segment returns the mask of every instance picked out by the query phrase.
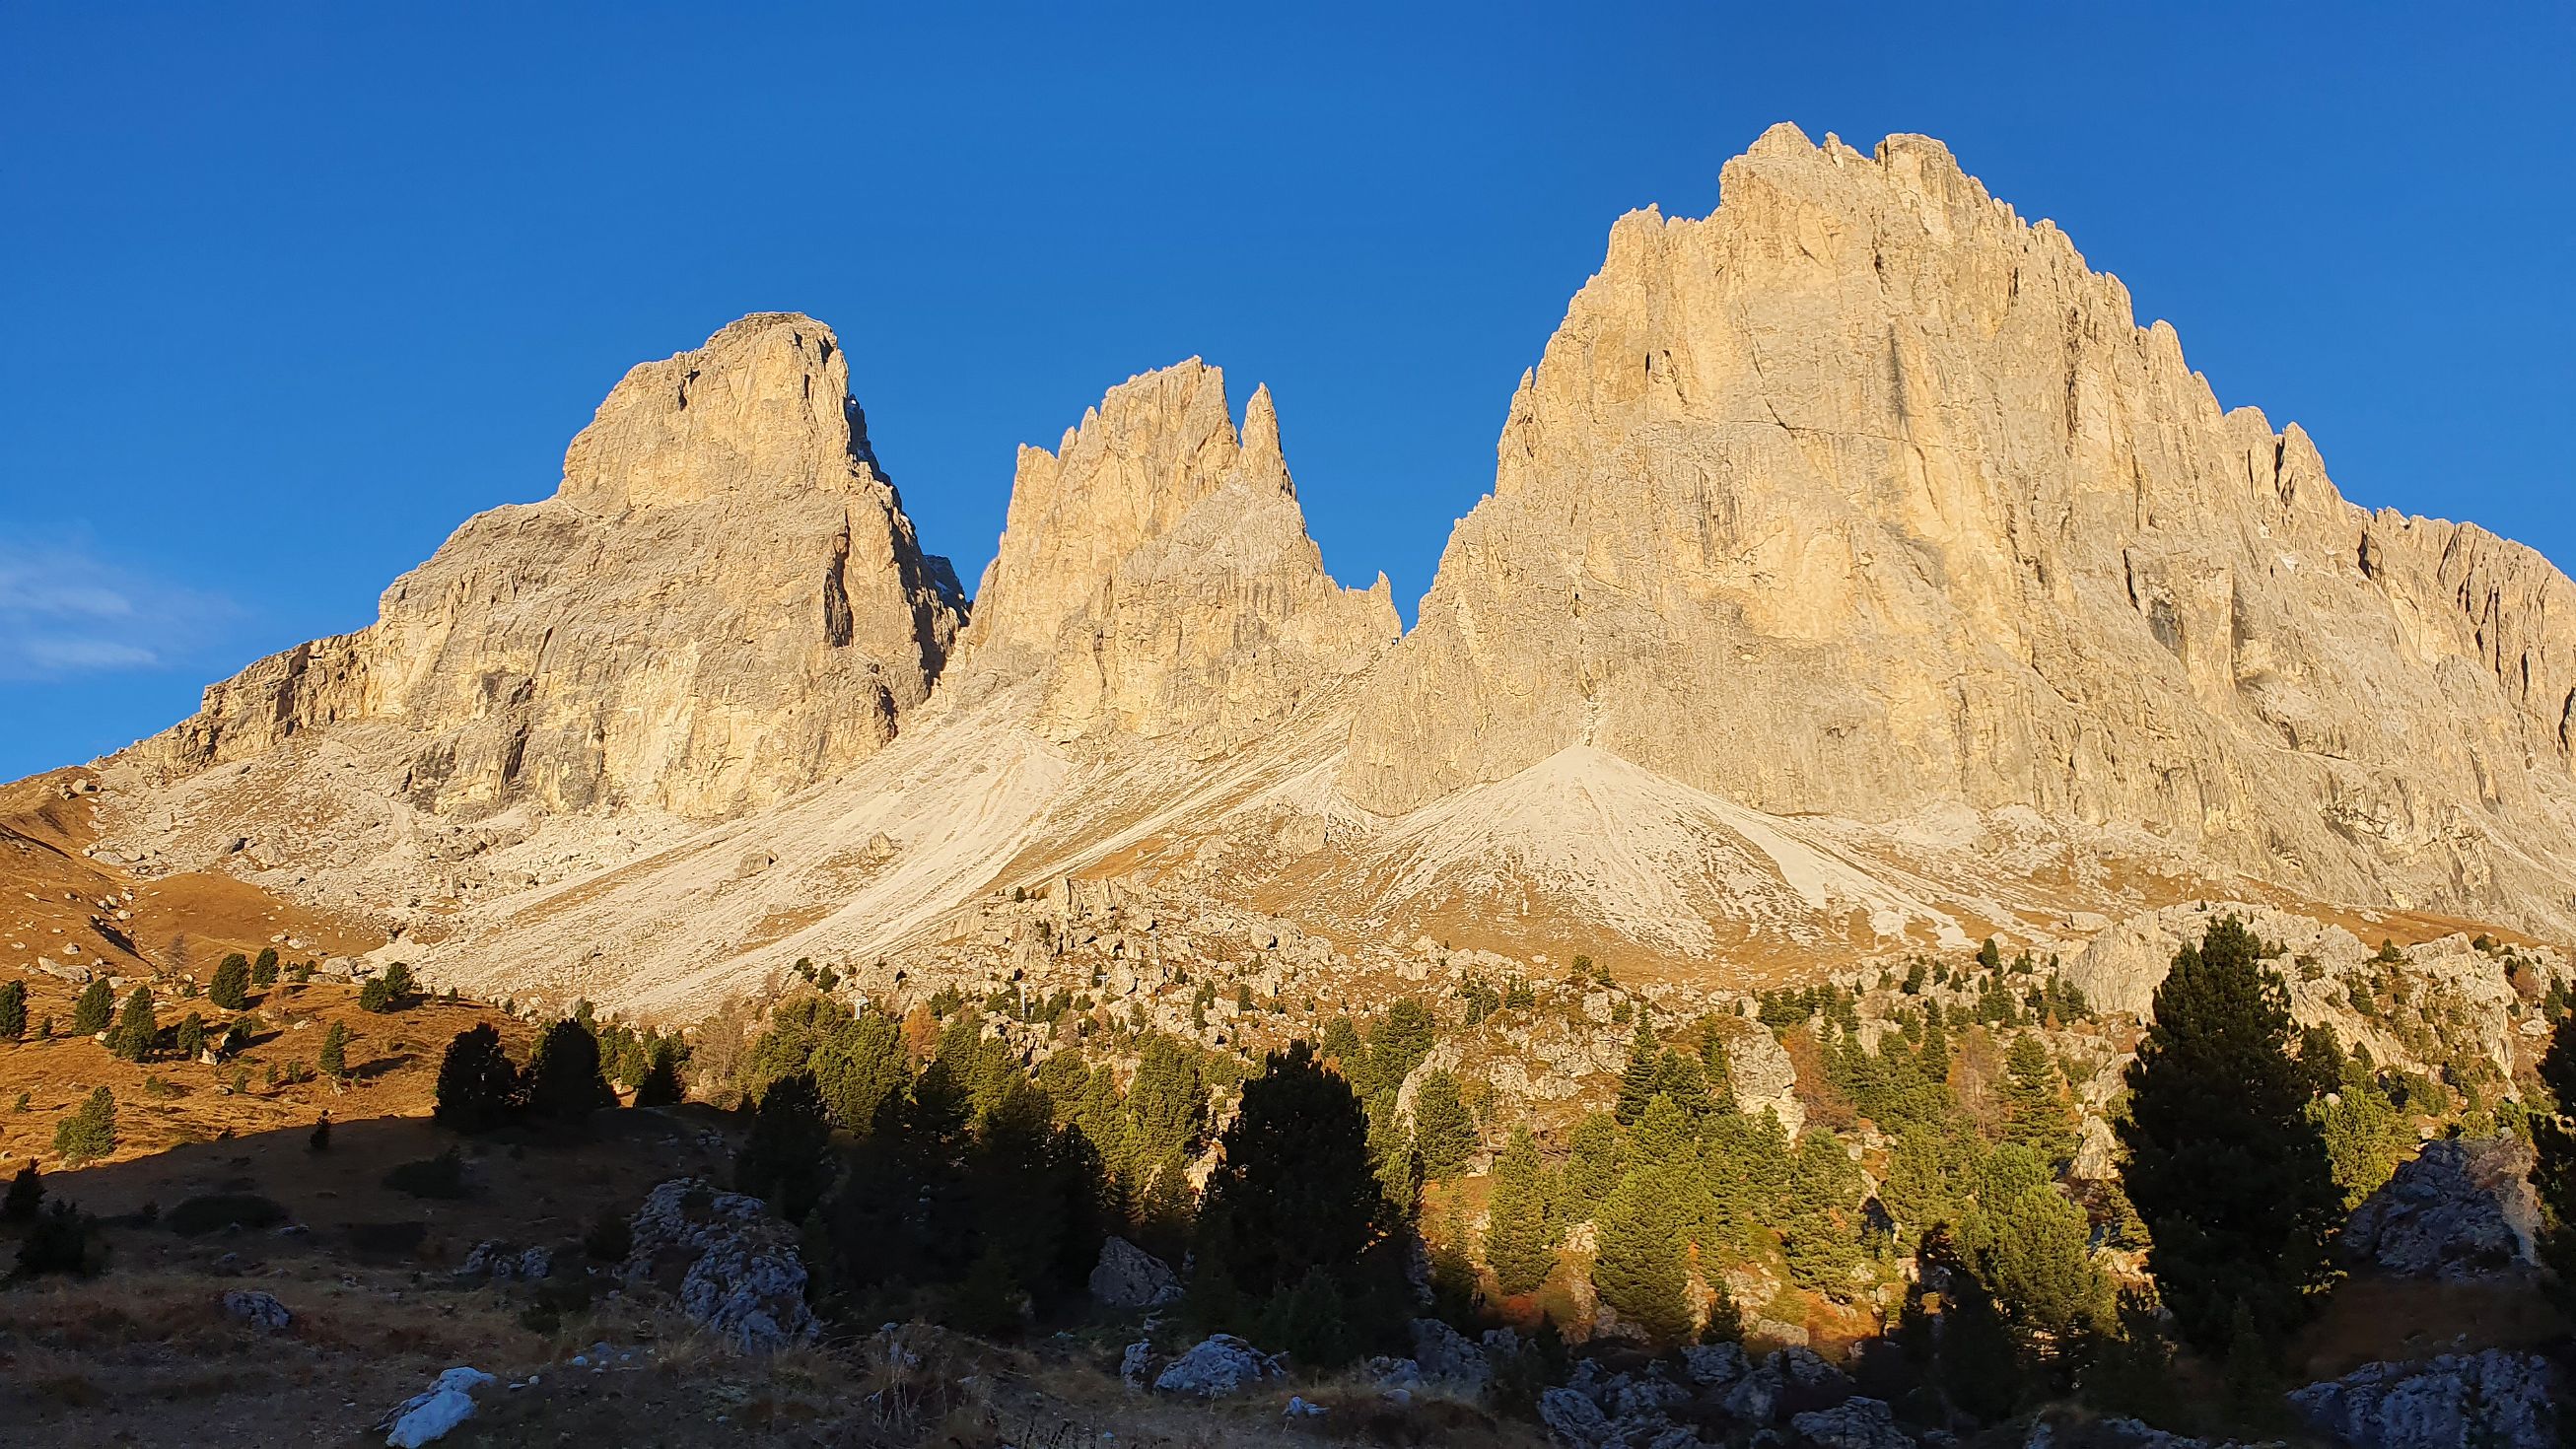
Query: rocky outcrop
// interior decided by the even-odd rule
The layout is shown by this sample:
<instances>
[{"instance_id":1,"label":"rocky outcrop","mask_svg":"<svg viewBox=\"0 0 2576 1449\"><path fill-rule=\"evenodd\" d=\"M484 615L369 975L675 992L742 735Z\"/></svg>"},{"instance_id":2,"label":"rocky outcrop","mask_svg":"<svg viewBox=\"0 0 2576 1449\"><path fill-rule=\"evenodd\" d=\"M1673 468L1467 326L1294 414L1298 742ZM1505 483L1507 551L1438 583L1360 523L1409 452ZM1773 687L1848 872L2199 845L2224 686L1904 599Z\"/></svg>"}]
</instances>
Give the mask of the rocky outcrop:
<instances>
[{"instance_id":1,"label":"rocky outcrop","mask_svg":"<svg viewBox=\"0 0 2576 1449\"><path fill-rule=\"evenodd\" d=\"M1099 1258L1087 1282L1093 1300L1109 1308L1126 1309L1159 1307L1178 1300L1183 1292L1177 1276L1167 1264L1122 1238L1112 1235L1104 1241Z\"/></svg>"},{"instance_id":2,"label":"rocky outcrop","mask_svg":"<svg viewBox=\"0 0 2576 1449\"><path fill-rule=\"evenodd\" d=\"M2310 895L2576 926L2562 882L2576 862L2576 589L2536 554L2469 529L2367 514L2336 494L2307 435L2219 405L2164 323L2138 328L2120 282L2089 270L2061 230L2017 217L1926 137L1892 136L1869 155L1780 126L1723 170L1724 204L1702 221L1630 214L1510 407L1493 492L1455 529L1415 630L1371 681L1352 732L1345 788L1363 806L1391 816L1584 745L1770 813L1892 822L1943 809L2029 809L2066 825L2141 828L2191 855Z\"/></svg>"},{"instance_id":3,"label":"rocky outcrop","mask_svg":"<svg viewBox=\"0 0 2576 1449\"><path fill-rule=\"evenodd\" d=\"M2478 1445L2503 1449L2545 1449L2558 1443L2558 1373L2541 1355L2492 1349L2476 1354L2449 1354L2416 1364L2373 1363L2337 1379L2309 1385L2289 1397L2313 1428L2354 1449L2468 1449Z\"/></svg>"},{"instance_id":4,"label":"rocky outcrop","mask_svg":"<svg viewBox=\"0 0 2576 1449\"><path fill-rule=\"evenodd\" d=\"M1114 387L1054 451L1022 447L1000 550L985 576L965 648L966 675L987 685L1034 676L1044 681L1036 723L1059 740L1105 731L1150 738L1186 737L1203 750L1221 750L1367 665L1400 631L1383 575L1369 591L1343 589L1328 576L1305 524L1282 452L1275 409L1267 388L1255 390L1239 434L1231 422L1222 372L1194 358Z\"/></svg>"},{"instance_id":5,"label":"rocky outcrop","mask_svg":"<svg viewBox=\"0 0 2576 1449\"><path fill-rule=\"evenodd\" d=\"M1285 1366L1277 1357L1263 1354L1247 1342L1230 1334L1216 1334L1195 1345L1164 1368L1154 1381L1155 1391L1205 1399L1224 1397L1250 1387L1264 1379L1284 1376Z\"/></svg>"},{"instance_id":6,"label":"rocky outcrop","mask_svg":"<svg viewBox=\"0 0 2576 1449\"><path fill-rule=\"evenodd\" d=\"M374 626L278 654L207 690L199 714L136 748L136 757L165 774L187 774L370 722L397 727L367 737L397 793L423 811L476 815L522 799L554 812L644 807L709 818L755 808L833 775L882 746L938 678L964 606L946 562L923 554L847 390L847 358L831 330L803 315L762 313L727 326L699 349L631 370L572 444L554 497L481 513L384 594Z\"/></svg>"},{"instance_id":7,"label":"rocky outcrop","mask_svg":"<svg viewBox=\"0 0 2576 1449\"><path fill-rule=\"evenodd\" d=\"M702 1180L682 1178L656 1185L631 1220L633 1242L623 1271L629 1282L666 1282L685 1315L743 1353L765 1353L814 1339L821 1327L805 1300L807 1277L792 1228L776 1219L758 1198L713 1190Z\"/></svg>"},{"instance_id":8,"label":"rocky outcrop","mask_svg":"<svg viewBox=\"0 0 2576 1449\"><path fill-rule=\"evenodd\" d=\"M2515 1136L2431 1141L2355 1210L2338 1242L2346 1258L2396 1276L2465 1280L2513 1272L2528 1265L2539 1213L2530 1183L2531 1148Z\"/></svg>"}]
</instances>

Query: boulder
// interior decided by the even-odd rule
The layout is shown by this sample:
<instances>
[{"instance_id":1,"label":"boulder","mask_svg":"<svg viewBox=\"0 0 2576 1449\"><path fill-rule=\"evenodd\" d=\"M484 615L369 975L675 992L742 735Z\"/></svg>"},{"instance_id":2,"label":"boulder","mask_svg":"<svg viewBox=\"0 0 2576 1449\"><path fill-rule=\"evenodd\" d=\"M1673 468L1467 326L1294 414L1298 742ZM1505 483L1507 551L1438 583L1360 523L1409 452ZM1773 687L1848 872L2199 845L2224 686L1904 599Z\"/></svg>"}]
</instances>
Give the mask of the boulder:
<instances>
[{"instance_id":1,"label":"boulder","mask_svg":"<svg viewBox=\"0 0 2576 1449\"><path fill-rule=\"evenodd\" d=\"M467 1366L457 1366L444 1371L428 1390L411 1397L386 1415L376 1426L387 1431L386 1444L392 1449L417 1449L446 1435L476 1412L472 1392L496 1381L493 1376Z\"/></svg>"},{"instance_id":2,"label":"boulder","mask_svg":"<svg viewBox=\"0 0 2576 1449\"><path fill-rule=\"evenodd\" d=\"M2461 1280L2517 1270L2527 1262L2538 1209L2527 1180L2531 1151L2513 1136L2431 1141L2353 1212L2340 1242L2348 1259L2399 1276Z\"/></svg>"},{"instance_id":3,"label":"boulder","mask_svg":"<svg viewBox=\"0 0 2576 1449\"><path fill-rule=\"evenodd\" d=\"M1121 1237L1111 1236L1104 1241L1097 1263L1089 1278L1089 1291L1094 1300L1106 1307L1125 1309L1160 1307L1181 1298L1181 1283L1171 1267Z\"/></svg>"},{"instance_id":4,"label":"boulder","mask_svg":"<svg viewBox=\"0 0 2576 1449\"><path fill-rule=\"evenodd\" d=\"M1156 1374L1158 1357L1150 1340L1140 1340L1126 1346L1122 1354L1119 1371L1121 1379L1129 1389L1142 1390Z\"/></svg>"},{"instance_id":5,"label":"boulder","mask_svg":"<svg viewBox=\"0 0 2576 1449\"><path fill-rule=\"evenodd\" d=\"M276 1332L286 1329L292 1321L292 1313L276 1298L265 1291L230 1291L223 1295L222 1304L227 1314L264 1331Z\"/></svg>"},{"instance_id":6,"label":"boulder","mask_svg":"<svg viewBox=\"0 0 2576 1449\"><path fill-rule=\"evenodd\" d=\"M2290 1400L2313 1428L2357 1449L2551 1449L2558 1442L2558 1374L2552 1363L2538 1354L2492 1349L2475 1354L2448 1354L2413 1364L2372 1363L2340 1378L2311 1384L2290 1394Z\"/></svg>"},{"instance_id":7,"label":"boulder","mask_svg":"<svg viewBox=\"0 0 2576 1449\"><path fill-rule=\"evenodd\" d=\"M1797 1414L1791 1418L1791 1427L1804 1439L1822 1449L1914 1449L1914 1441L1896 1425L1890 1406L1880 1399L1856 1396L1829 1408Z\"/></svg>"},{"instance_id":8,"label":"boulder","mask_svg":"<svg viewBox=\"0 0 2576 1449\"><path fill-rule=\"evenodd\" d=\"M1742 1378L1750 1370L1750 1363L1741 1345L1734 1343L1686 1346L1681 1352L1686 1372L1692 1382L1704 1388L1723 1388Z\"/></svg>"},{"instance_id":9,"label":"boulder","mask_svg":"<svg viewBox=\"0 0 2576 1449\"><path fill-rule=\"evenodd\" d=\"M672 1179L655 1187L633 1218L634 1243L624 1271L630 1279L649 1278L674 1263L686 1263L676 1293L684 1314L748 1353L767 1352L819 1336L820 1326L805 1301L806 1275L792 1229L772 1216L759 1198L713 1191L702 1179Z\"/></svg>"},{"instance_id":10,"label":"boulder","mask_svg":"<svg viewBox=\"0 0 2576 1449\"><path fill-rule=\"evenodd\" d=\"M1156 1391L1212 1399L1234 1394L1267 1378L1285 1374L1284 1366L1276 1357L1264 1355L1244 1340L1226 1333L1210 1336L1174 1360L1154 1381Z\"/></svg>"}]
</instances>

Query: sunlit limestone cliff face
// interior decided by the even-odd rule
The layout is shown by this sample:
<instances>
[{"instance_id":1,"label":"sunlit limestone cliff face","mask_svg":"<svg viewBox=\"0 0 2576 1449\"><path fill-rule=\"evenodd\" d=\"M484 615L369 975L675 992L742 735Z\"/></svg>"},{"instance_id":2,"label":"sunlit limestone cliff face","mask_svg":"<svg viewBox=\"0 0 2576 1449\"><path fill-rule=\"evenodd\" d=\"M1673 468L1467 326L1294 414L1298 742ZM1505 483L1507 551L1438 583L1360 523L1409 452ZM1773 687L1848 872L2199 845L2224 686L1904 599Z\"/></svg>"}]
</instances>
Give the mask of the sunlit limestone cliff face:
<instances>
[{"instance_id":1,"label":"sunlit limestone cliff face","mask_svg":"<svg viewBox=\"0 0 2576 1449\"><path fill-rule=\"evenodd\" d=\"M1341 588L1330 578L1308 533L1281 450L1277 416L1267 388L1254 391L1240 435L1232 424L1221 370L1195 359L1132 379L1112 390L1053 451L1021 448L1005 534L979 594L961 671L966 678L1043 680L1035 723L1055 739L1102 733L1177 739L1202 752L1222 751L1368 664L1400 631L1384 576L1368 591Z\"/></svg>"},{"instance_id":2,"label":"sunlit limestone cliff face","mask_svg":"<svg viewBox=\"0 0 2576 1449\"><path fill-rule=\"evenodd\" d=\"M706 819L755 808L838 773L883 746L929 693L962 620L962 602L945 561L923 555L847 390L847 360L831 330L807 317L768 313L733 323L696 350L632 370L568 449L560 492L539 504L500 507L470 520L430 560L386 591L376 625L279 654L208 690L200 714L138 748L141 759L171 775L271 753L296 736L363 725L369 754L401 753L398 793L422 811L473 817L519 801L554 812L647 809Z\"/></svg>"},{"instance_id":3,"label":"sunlit limestone cliff face","mask_svg":"<svg viewBox=\"0 0 2576 1449\"><path fill-rule=\"evenodd\" d=\"M2569 924L2576 837L2576 590L2538 555L2467 527L2367 513L2339 497L2306 435L2218 405L2165 324L2139 329L2120 283L2088 270L2063 232L2019 219L1926 137L1891 137L1870 156L1781 126L1724 169L1722 206L1704 221L1632 213L1511 404L1493 493L1456 528L1415 630L1366 690L1343 786L1368 809L1396 816L1580 744L1771 814L1891 821L1941 806L2027 807L2053 823L2140 826L2196 856L2305 893Z\"/></svg>"}]
</instances>

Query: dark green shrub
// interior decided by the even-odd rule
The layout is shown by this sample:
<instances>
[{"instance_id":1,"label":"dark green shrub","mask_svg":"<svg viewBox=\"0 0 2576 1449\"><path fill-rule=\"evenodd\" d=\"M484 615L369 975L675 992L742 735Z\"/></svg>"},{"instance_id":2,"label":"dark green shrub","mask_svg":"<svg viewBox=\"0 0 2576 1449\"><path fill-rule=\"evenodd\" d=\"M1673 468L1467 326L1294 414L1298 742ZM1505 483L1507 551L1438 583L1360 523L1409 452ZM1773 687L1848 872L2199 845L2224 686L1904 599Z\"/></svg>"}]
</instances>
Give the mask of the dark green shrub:
<instances>
[{"instance_id":1,"label":"dark green shrub","mask_svg":"<svg viewBox=\"0 0 2576 1449\"><path fill-rule=\"evenodd\" d=\"M105 1267L105 1245L96 1230L95 1221L68 1202L59 1200L39 1215L22 1241L17 1260L17 1276L23 1279L50 1274L93 1276Z\"/></svg>"},{"instance_id":2,"label":"dark green shrub","mask_svg":"<svg viewBox=\"0 0 2576 1449\"><path fill-rule=\"evenodd\" d=\"M188 1198L169 1211L162 1220L172 1231L183 1236L197 1236L235 1226L251 1231L265 1230L288 1221L289 1213L282 1204L259 1194L244 1192L223 1192Z\"/></svg>"},{"instance_id":3,"label":"dark green shrub","mask_svg":"<svg viewBox=\"0 0 2576 1449\"><path fill-rule=\"evenodd\" d=\"M465 1197L468 1192L461 1155L457 1149L452 1147L434 1157L401 1164L389 1171L383 1180L385 1187L421 1198L453 1200Z\"/></svg>"}]
</instances>

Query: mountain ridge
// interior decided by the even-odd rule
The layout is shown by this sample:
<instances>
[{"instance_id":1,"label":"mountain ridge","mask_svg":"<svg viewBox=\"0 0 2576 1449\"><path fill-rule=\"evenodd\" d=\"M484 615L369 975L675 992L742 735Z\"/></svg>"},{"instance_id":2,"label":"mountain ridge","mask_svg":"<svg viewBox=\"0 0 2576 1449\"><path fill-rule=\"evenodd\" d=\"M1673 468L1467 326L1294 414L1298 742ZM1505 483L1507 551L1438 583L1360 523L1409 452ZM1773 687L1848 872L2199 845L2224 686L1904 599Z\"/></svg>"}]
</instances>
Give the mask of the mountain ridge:
<instances>
[{"instance_id":1,"label":"mountain ridge","mask_svg":"<svg viewBox=\"0 0 2576 1449\"><path fill-rule=\"evenodd\" d=\"M2004 934L2023 940L2219 892L2576 932L2576 586L2537 554L2474 527L2365 511L2340 499L2305 432L2219 405L2165 323L2137 327L2126 291L2048 222L2025 222L1926 137L1891 136L1870 155L1777 126L1727 166L1709 218L1629 213L1510 405L1492 491L1456 524L1415 627L1401 630L1386 587L1336 584L1305 527L1266 387L1234 425L1221 371L1194 358L1114 386L1053 449L1021 448L1003 540L971 606L917 540L867 436L836 336L801 314L757 314L623 380L571 448L556 498L481 514L388 594L377 625L269 658L210 690L200 715L101 763L103 852L145 870L214 865L295 897L382 912L396 949L488 992L553 990L678 1012L804 957L864 962L872 987L985 971L999 946L973 939L979 900L1101 876L1179 909L1257 905L1352 958L1432 937L1532 957L1596 946L1674 974L1754 976Z\"/></svg>"}]
</instances>

